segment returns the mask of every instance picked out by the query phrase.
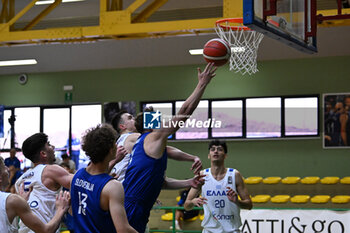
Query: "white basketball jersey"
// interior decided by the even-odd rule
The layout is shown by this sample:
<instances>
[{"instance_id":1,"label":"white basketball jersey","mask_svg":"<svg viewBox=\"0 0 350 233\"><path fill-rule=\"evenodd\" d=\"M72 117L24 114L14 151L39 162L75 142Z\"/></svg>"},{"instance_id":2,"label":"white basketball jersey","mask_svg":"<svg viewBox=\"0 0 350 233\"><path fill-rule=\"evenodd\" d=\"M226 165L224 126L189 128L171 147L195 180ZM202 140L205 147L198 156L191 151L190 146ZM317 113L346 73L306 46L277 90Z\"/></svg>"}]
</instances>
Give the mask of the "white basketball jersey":
<instances>
[{"instance_id":1,"label":"white basketball jersey","mask_svg":"<svg viewBox=\"0 0 350 233\"><path fill-rule=\"evenodd\" d=\"M18 179L15 186L18 193L19 187L23 181L26 188L34 187L29 197L28 204L33 212L43 223L47 223L54 217L55 213L55 208L56 196L60 190L54 191L47 188L42 182L42 174L43 170L47 165L40 164L35 167L28 170ZM20 226L19 233L24 233L33 232L28 227L24 225L22 221L20 221L19 226ZM59 232L59 230L56 231Z\"/></svg>"},{"instance_id":2,"label":"white basketball jersey","mask_svg":"<svg viewBox=\"0 0 350 233\"><path fill-rule=\"evenodd\" d=\"M16 218L15 217L12 223L9 222L6 210L6 201L10 193L0 192L0 232L9 233L15 233L17 232L17 228L15 224L16 220Z\"/></svg>"},{"instance_id":3,"label":"white basketball jersey","mask_svg":"<svg viewBox=\"0 0 350 233\"><path fill-rule=\"evenodd\" d=\"M204 184L202 187L202 191L201 195L207 199L207 204L203 204L204 214L204 220L202 221L203 233L227 233L240 232L239 227L241 226L240 209L237 205L229 200L226 195L227 187L231 187L232 189L236 191L235 176L235 169L228 168L225 176L222 180L218 181L212 176L210 168L204 170L204 174L206 175Z\"/></svg>"},{"instance_id":4,"label":"white basketball jersey","mask_svg":"<svg viewBox=\"0 0 350 233\"><path fill-rule=\"evenodd\" d=\"M131 158L131 154L129 153L125 155L125 156L121 161L116 164L115 165L111 171L111 174L114 174L113 173L117 175L117 180L121 182L123 182L125 178L125 174ZM133 133L125 133L127 134L122 134L118 139L116 143L117 143L117 146L124 146L124 144L128 136L129 136Z\"/></svg>"}]
</instances>

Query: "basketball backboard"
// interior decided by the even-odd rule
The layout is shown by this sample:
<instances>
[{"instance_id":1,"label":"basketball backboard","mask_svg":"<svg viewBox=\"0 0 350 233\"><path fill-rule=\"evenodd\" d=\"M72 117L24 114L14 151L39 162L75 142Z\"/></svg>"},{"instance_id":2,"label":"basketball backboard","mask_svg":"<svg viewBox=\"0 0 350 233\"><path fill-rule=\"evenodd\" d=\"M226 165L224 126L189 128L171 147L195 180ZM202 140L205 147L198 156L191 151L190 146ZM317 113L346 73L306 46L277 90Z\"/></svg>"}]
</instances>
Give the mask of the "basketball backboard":
<instances>
[{"instance_id":1,"label":"basketball backboard","mask_svg":"<svg viewBox=\"0 0 350 233\"><path fill-rule=\"evenodd\" d=\"M282 42L303 52L308 53L317 53L316 38L316 0L243 0L243 24L252 29L260 32L272 38Z\"/></svg>"}]
</instances>

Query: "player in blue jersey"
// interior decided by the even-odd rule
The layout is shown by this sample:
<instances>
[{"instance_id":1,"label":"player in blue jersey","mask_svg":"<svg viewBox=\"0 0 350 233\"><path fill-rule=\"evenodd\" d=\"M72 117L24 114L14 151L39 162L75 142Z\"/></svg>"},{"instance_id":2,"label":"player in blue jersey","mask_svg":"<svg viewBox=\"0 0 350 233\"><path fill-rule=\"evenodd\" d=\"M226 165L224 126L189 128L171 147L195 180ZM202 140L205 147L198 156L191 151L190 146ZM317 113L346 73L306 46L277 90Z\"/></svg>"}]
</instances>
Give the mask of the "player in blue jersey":
<instances>
[{"instance_id":1,"label":"player in blue jersey","mask_svg":"<svg viewBox=\"0 0 350 233\"><path fill-rule=\"evenodd\" d=\"M168 136L176 132L179 128L178 122L182 121L186 121L196 108L208 84L215 75L216 68L213 63L208 63L203 73L198 67L198 84L190 96L186 100L177 114L172 118L173 124L168 128L163 128L155 130L143 129L143 113L139 114L135 120L135 125L137 129L141 134L133 149L132 155L132 159L127 169L123 184L125 191L125 207L130 225L134 227L137 231L141 233L145 232L146 225L150 214L150 211L160 192L161 188L170 188L177 189L189 187L197 187L202 181L202 177L197 175L194 179L184 180L178 180L166 178L165 173L167 165L167 153L166 146Z\"/></svg>"},{"instance_id":2,"label":"player in blue jersey","mask_svg":"<svg viewBox=\"0 0 350 233\"><path fill-rule=\"evenodd\" d=\"M115 144L116 140L116 132L111 126L104 124L88 130L83 138L82 148L90 158L91 162L86 168L80 170L74 175L71 186L71 191L72 209L74 221L74 232L81 233L98 232L103 233L124 232L137 232L129 225L124 208L124 192L122 184L107 174L110 161L115 158L117 152L117 148Z\"/></svg>"},{"instance_id":3,"label":"player in blue jersey","mask_svg":"<svg viewBox=\"0 0 350 233\"><path fill-rule=\"evenodd\" d=\"M131 114L124 110L122 110L115 115L112 120L111 123L113 127L120 135L117 141L117 146L122 146L126 149L127 153L122 160L118 155L110 164L111 175L115 177L118 181L122 182L124 181L125 173L130 162L132 149L140 135L137 131L135 125L134 118ZM179 161L192 161L191 171L192 169L195 175L202 169L202 162L198 156L191 155L180 150L174 147L167 146L167 151L169 158ZM148 108L148 110L153 111L153 108Z\"/></svg>"}]
</instances>

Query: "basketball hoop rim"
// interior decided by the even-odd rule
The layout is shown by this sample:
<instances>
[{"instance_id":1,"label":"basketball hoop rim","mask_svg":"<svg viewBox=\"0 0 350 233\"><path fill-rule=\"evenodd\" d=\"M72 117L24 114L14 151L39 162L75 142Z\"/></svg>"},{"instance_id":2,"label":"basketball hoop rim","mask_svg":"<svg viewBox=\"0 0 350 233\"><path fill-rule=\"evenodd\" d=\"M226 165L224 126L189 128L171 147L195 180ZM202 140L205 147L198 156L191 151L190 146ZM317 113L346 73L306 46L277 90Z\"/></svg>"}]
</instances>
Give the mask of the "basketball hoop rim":
<instances>
[{"instance_id":1,"label":"basketball hoop rim","mask_svg":"<svg viewBox=\"0 0 350 233\"><path fill-rule=\"evenodd\" d=\"M247 27L242 25L238 26L229 26L229 23L232 23L243 24L243 18L224 18L226 19L221 19L216 21L216 23L215 23L217 27L220 27L225 30L232 29L230 30L236 31L240 30L247 31L251 31L251 29ZM224 23L226 23L226 25L221 25Z\"/></svg>"}]
</instances>

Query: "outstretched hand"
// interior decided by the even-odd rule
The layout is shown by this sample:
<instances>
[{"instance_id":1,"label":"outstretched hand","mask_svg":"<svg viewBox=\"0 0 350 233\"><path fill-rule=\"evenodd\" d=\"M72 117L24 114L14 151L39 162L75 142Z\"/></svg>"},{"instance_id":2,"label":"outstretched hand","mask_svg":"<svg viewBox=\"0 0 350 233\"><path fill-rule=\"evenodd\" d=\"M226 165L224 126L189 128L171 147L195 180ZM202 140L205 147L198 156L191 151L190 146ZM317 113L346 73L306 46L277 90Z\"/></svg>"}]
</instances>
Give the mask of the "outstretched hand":
<instances>
[{"instance_id":1,"label":"outstretched hand","mask_svg":"<svg viewBox=\"0 0 350 233\"><path fill-rule=\"evenodd\" d=\"M126 148L122 146L118 146L117 149L116 155L116 159L117 161L121 161L127 154L128 153L126 149L124 149Z\"/></svg>"},{"instance_id":2,"label":"outstretched hand","mask_svg":"<svg viewBox=\"0 0 350 233\"><path fill-rule=\"evenodd\" d=\"M68 211L68 210L70 206L70 193L67 191L63 191L61 190L59 194L56 197L56 210L63 210L64 212Z\"/></svg>"},{"instance_id":3,"label":"outstretched hand","mask_svg":"<svg viewBox=\"0 0 350 233\"><path fill-rule=\"evenodd\" d=\"M128 153L125 147L121 146L118 146L117 149L116 155L114 159L109 162L108 173L110 173L115 165L116 164L122 160L124 159L124 158ZM116 178L116 174L112 175L115 179Z\"/></svg>"},{"instance_id":4,"label":"outstretched hand","mask_svg":"<svg viewBox=\"0 0 350 233\"><path fill-rule=\"evenodd\" d=\"M119 177L120 176L115 173L111 173L110 176L111 176L115 179L118 179Z\"/></svg>"},{"instance_id":5,"label":"outstretched hand","mask_svg":"<svg viewBox=\"0 0 350 233\"><path fill-rule=\"evenodd\" d=\"M192 202L195 206L200 207L204 204L207 204L207 199L204 197L197 197L199 198L194 198L192 201Z\"/></svg>"},{"instance_id":6,"label":"outstretched hand","mask_svg":"<svg viewBox=\"0 0 350 233\"><path fill-rule=\"evenodd\" d=\"M226 194L229 200L235 203L239 202L238 201L238 195L234 190L229 187L227 187L227 191Z\"/></svg>"},{"instance_id":7,"label":"outstretched hand","mask_svg":"<svg viewBox=\"0 0 350 233\"><path fill-rule=\"evenodd\" d=\"M33 186L29 187L29 190L27 191L25 191L25 189L24 185L25 187L24 180L19 187L18 194L27 201L29 200L30 193L32 192L33 188Z\"/></svg>"},{"instance_id":8,"label":"outstretched hand","mask_svg":"<svg viewBox=\"0 0 350 233\"><path fill-rule=\"evenodd\" d=\"M204 184L204 180L203 178L207 175L196 175L195 177L190 180L190 183L191 187L196 188L194 189L198 189Z\"/></svg>"},{"instance_id":9,"label":"outstretched hand","mask_svg":"<svg viewBox=\"0 0 350 233\"><path fill-rule=\"evenodd\" d=\"M199 174L200 170L202 170L203 166L202 168L202 162L199 157L196 156L194 159L194 161L192 165L191 170L193 170L194 175L195 174Z\"/></svg>"},{"instance_id":10,"label":"outstretched hand","mask_svg":"<svg viewBox=\"0 0 350 233\"><path fill-rule=\"evenodd\" d=\"M207 85L216 74L215 73L215 72L217 69L213 62L211 62L207 64L203 72L202 72L200 68L197 68L198 72L198 81L200 84Z\"/></svg>"}]
</instances>

